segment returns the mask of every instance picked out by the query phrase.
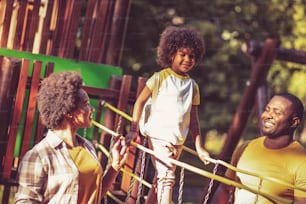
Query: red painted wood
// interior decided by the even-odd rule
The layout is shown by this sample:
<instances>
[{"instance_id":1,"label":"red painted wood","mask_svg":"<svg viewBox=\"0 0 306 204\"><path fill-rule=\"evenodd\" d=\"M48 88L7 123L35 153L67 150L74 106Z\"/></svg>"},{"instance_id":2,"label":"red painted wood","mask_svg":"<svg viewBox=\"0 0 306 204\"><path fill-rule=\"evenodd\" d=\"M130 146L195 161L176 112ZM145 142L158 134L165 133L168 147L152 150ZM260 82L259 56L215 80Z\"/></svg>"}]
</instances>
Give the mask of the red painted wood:
<instances>
[{"instance_id":1,"label":"red painted wood","mask_svg":"<svg viewBox=\"0 0 306 204\"><path fill-rule=\"evenodd\" d=\"M28 73L30 62L29 60L23 60L22 62L22 66L20 75L19 80L16 96L12 121L10 127L6 152L6 154L4 158L3 177L4 178L9 179L11 175L11 169L13 165L14 157L14 149L16 141L16 139L19 127L20 124L19 124L22 112L23 105L25 100L25 93L28 76Z\"/></svg>"},{"instance_id":2,"label":"red painted wood","mask_svg":"<svg viewBox=\"0 0 306 204\"><path fill-rule=\"evenodd\" d=\"M30 147L31 136L34 124L34 120L36 109L36 98L38 90L38 88L40 80L40 75L42 67L42 62L37 60L34 64L31 81L30 91L29 95L28 104L25 121L25 124L21 146L21 150L20 153L19 158L20 160L29 149Z\"/></svg>"}]
</instances>

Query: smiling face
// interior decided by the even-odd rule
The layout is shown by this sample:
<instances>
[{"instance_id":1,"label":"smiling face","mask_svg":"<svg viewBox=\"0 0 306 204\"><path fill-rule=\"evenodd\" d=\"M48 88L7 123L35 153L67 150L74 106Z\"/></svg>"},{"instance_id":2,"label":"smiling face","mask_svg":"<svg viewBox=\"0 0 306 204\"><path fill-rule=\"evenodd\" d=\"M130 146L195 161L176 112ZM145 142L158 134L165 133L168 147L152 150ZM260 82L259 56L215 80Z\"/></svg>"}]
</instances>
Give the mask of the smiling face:
<instances>
[{"instance_id":1,"label":"smiling face","mask_svg":"<svg viewBox=\"0 0 306 204\"><path fill-rule=\"evenodd\" d=\"M76 129L81 128L87 128L91 127L92 119L93 108L90 104L88 95L84 89L80 89L78 95L79 100L78 103L77 108L73 113L73 124Z\"/></svg>"},{"instance_id":2,"label":"smiling face","mask_svg":"<svg viewBox=\"0 0 306 204\"><path fill-rule=\"evenodd\" d=\"M172 58L172 70L177 73L181 75L184 75L194 67L196 62L193 50L189 48L180 48Z\"/></svg>"},{"instance_id":3,"label":"smiling face","mask_svg":"<svg viewBox=\"0 0 306 204\"><path fill-rule=\"evenodd\" d=\"M262 117L262 130L264 135L271 138L275 138L281 136L288 135L292 134L292 133L297 125L298 125L298 121L297 117L293 117L294 114L292 104L290 101L283 97L279 96L274 96L266 106L265 110L262 114L261 119Z\"/></svg>"}]
</instances>

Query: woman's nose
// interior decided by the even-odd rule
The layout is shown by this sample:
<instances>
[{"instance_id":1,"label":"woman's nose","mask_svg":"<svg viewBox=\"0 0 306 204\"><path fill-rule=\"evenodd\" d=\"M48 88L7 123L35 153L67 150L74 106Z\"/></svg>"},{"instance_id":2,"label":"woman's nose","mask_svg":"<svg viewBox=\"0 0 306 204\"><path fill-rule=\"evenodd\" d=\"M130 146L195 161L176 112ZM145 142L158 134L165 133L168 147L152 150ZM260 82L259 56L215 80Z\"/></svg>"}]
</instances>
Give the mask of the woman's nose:
<instances>
[{"instance_id":1,"label":"woman's nose","mask_svg":"<svg viewBox=\"0 0 306 204\"><path fill-rule=\"evenodd\" d=\"M91 105L90 104L91 111L94 112L95 112L95 108Z\"/></svg>"}]
</instances>

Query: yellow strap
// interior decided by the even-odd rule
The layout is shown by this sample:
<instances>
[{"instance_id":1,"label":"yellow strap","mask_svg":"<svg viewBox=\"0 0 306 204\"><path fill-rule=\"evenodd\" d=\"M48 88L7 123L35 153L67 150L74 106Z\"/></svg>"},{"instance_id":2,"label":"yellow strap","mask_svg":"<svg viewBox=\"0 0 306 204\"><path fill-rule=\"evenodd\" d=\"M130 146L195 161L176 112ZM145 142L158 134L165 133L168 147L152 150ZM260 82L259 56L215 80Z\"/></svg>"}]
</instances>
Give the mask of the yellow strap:
<instances>
[{"instance_id":1,"label":"yellow strap","mask_svg":"<svg viewBox=\"0 0 306 204\"><path fill-rule=\"evenodd\" d=\"M142 179L135 174L132 173L128 171L124 168L120 168L120 172L121 171L126 174L127 174L143 184L144 185L149 188L152 188L152 185L148 182L143 179ZM112 160L112 158L109 152L104 146L100 144L96 144L96 147L104 153L110 160L111 162Z\"/></svg>"},{"instance_id":2,"label":"yellow strap","mask_svg":"<svg viewBox=\"0 0 306 204\"><path fill-rule=\"evenodd\" d=\"M216 160L212 158L208 158L207 160L212 163L222 165L234 171L249 175L260 178L260 179L267 180L277 183L281 184L292 189L295 189L301 191L306 192L306 189L304 188L295 186L289 183L279 179L277 179L273 177L268 177L262 176L259 174L251 172L241 169L238 168L221 160ZM197 152L187 147L183 147L183 149L192 154L196 156L197 156Z\"/></svg>"},{"instance_id":3,"label":"yellow strap","mask_svg":"<svg viewBox=\"0 0 306 204\"><path fill-rule=\"evenodd\" d=\"M124 204L124 202L123 202L112 194L109 190L107 193L107 195L117 203L122 204Z\"/></svg>"},{"instance_id":4,"label":"yellow strap","mask_svg":"<svg viewBox=\"0 0 306 204\"><path fill-rule=\"evenodd\" d=\"M179 166L192 172L200 175L214 179L218 181L235 187L244 189L256 194L260 195L266 198L270 199L284 203L292 204L294 202L292 201L281 197L275 196L273 196L263 192L257 189L254 189L242 184L220 176L198 168L183 162L176 160L172 158L168 158L169 161L177 166ZM158 158L154 151L136 143L132 141L131 144L136 147L143 151L144 151Z\"/></svg>"}]
</instances>

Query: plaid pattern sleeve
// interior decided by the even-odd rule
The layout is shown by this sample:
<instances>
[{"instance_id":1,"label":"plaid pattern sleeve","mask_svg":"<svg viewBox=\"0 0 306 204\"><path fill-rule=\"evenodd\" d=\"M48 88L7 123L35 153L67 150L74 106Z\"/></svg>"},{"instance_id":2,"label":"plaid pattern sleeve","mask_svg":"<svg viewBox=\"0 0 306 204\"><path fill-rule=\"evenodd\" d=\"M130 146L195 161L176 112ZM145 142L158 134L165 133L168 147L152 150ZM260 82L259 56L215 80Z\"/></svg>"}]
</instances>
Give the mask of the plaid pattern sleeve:
<instances>
[{"instance_id":1,"label":"plaid pattern sleeve","mask_svg":"<svg viewBox=\"0 0 306 204\"><path fill-rule=\"evenodd\" d=\"M18 173L18 178L19 184L18 191L16 196L17 200L16 201L28 200L29 199L34 203L38 203L42 202L43 199L41 194L42 190L43 187L47 180L47 175L44 171L41 159L36 151L30 151L24 156L23 160L20 165Z\"/></svg>"},{"instance_id":2,"label":"plaid pattern sleeve","mask_svg":"<svg viewBox=\"0 0 306 204\"><path fill-rule=\"evenodd\" d=\"M77 203L78 187L78 170L70 156L64 142L50 131L49 131L46 137L39 143L26 153L21 162L18 172L18 189L15 195L15 204L26 203Z\"/></svg>"}]
</instances>

